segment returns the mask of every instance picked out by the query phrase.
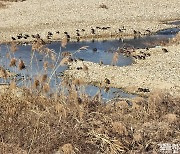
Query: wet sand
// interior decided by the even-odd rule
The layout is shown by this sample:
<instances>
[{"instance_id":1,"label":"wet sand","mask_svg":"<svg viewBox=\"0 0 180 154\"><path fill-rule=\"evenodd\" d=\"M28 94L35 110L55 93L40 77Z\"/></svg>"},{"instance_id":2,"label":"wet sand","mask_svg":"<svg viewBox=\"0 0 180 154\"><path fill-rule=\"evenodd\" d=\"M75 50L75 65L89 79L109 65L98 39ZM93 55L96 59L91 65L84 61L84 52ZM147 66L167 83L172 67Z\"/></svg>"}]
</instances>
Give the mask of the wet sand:
<instances>
[{"instance_id":1,"label":"wet sand","mask_svg":"<svg viewBox=\"0 0 180 154\"><path fill-rule=\"evenodd\" d=\"M152 32L162 29L166 28L173 27L173 25L164 24L168 21L173 21L179 19L180 11L180 1L178 0L166 1L168 0L126 0L118 1L98 0L100 1L92 0L88 1L74 0L59 1L59 0L28 0L21 2L11 2L7 3L3 2L7 6L0 9L0 41L3 42L12 41L11 37L16 35L20 33L32 35L33 34L40 34L42 38L46 40L47 33L50 32L54 33L53 39L57 39L58 40L64 37L64 31L68 32L71 37L76 37L76 29L80 29L80 36L90 38L94 37L94 34L91 35L91 28L100 27L106 27L108 26L112 28L106 30L100 30L95 29L95 34L98 37L102 36L105 37L109 37L113 35L133 35L135 30L144 34L149 32L145 30L150 30ZM32 37L27 39L22 39L19 41L32 41ZM119 34L119 29L123 30ZM55 33L59 30L59 34ZM105 8L102 8L104 3ZM81 31L82 28L86 31Z\"/></svg>"}]
</instances>

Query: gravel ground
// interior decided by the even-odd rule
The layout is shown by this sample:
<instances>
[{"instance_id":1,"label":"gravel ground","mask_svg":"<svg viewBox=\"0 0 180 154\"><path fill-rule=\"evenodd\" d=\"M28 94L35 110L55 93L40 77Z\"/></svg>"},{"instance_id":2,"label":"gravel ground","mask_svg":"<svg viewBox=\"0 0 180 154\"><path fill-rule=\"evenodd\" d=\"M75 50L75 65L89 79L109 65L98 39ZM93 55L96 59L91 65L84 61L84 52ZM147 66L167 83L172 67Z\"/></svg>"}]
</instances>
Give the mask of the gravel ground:
<instances>
[{"instance_id":1,"label":"gravel ground","mask_svg":"<svg viewBox=\"0 0 180 154\"><path fill-rule=\"evenodd\" d=\"M168 92L175 96L179 96L180 92L180 68L179 70L180 63L179 58L180 60L180 45L170 46L165 48L170 52L164 53L161 47L153 48L148 51L152 55L144 60L137 60L136 63L130 66L121 67L105 65L100 66L99 64L88 62L77 61L70 64L70 70L65 71L65 76L75 79L74 78L85 80L83 81L94 84L100 83L102 87L103 86L108 86L112 87L121 88L131 93L139 93L138 88L149 89L150 92L160 90ZM75 68L80 67L84 67L85 64L88 68L88 71L78 70ZM110 79L110 84L105 83L105 78ZM149 92L146 93L140 92L140 94L149 94ZM140 51L146 52L144 49Z\"/></svg>"},{"instance_id":2,"label":"gravel ground","mask_svg":"<svg viewBox=\"0 0 180 154\"><path fill-rule=\"evenodd\" d=\"M78 0L68 0L64 1L56 0L27 0L22 2L3 2L3 4L6 4L6 8L0 8L0 41L2 42L11 41L11 37L21 33L35 34L39 33L43 39L46 39L47 32L50 31L54 33L57 31L61 32L53 36L53 39L60 39L64 36L63 32L66 31L73 37L77 36L76 35L76 29L80 29L84 28L86 32L80 32L80 35L84 37L95 37L91 35L91 28L98 26L104 27L105 26L110 26L111 28L107 30L99 30L94 33L101 35L105 37L113 35L118 33L119 28L123 29L123 25L125 29L120 35L129 35L134 33L133 29L134 30L139 31L144 34L149 30L152 32L165 28L172 27L172 25L163 24L167 21L179 20L180 15L180 0L170 0L172 1L164 0L123 0L119 1L99 0L90 0L86 1ZM22 41L32 41L32 38L30 38ZM103 8L103 3L107 8Z\"/></svg>"}]
</instances>

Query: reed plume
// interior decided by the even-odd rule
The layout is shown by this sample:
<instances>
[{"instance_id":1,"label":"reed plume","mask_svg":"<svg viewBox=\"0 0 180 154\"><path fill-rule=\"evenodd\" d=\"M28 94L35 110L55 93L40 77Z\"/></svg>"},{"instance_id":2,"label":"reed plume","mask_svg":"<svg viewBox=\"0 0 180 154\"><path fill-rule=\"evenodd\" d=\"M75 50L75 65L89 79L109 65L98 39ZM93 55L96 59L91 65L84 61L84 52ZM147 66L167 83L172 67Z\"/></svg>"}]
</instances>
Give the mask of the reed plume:
<instances>
[{"instance_id":1,"label":"reed plume","mask_svg":"<svg viewBox=\"0 0 180 154\"><path fill-rule=\"evenodd\" d=\"M17 60L14 58L12 58L9 65L11 67L16 66L16 64Z\"/></svg>"},{"instance_id":2,"label":"reed plume","mask_svg":"<svg viewBox=\"0 0 180 154\"><path fill-rule=\"evenodd\" d=\"M38 88L40 85L40 83L38 79L35 79L33 84L33 88L38 89Z\"/></svg>"},{"instance_id":3,"label":"reed plume","mask_svg":"<svg viewBox=\"0 0 180 154\"><path fill-rule=\"evenodd\" d=\"M7 71L2 67L0 65L0 77L5 78L7 78L9 76Z\"/></svg>"},{"instance_id":4,"label":"reed plume","mask_svg":"<svg viewBox=\"0 0 180 154\"><path fill-rule=\"evenodd\" d=\"M10 51L12 52L16 52L18 49L17 44L14 42L13 41L10 45Z\"/></svg>"},{"instance_id":5,"label":"reed plume","mask_svg":"<svg viewBox=\"0 0 180 154\"><path fill-rule=\"evenodd\" d=\"M19 70L25 69L26 68L24 63L23 60L19 60L19 65L18 66Z\"/></svg>"},{"instance_id":6,"label":"reed plume","mask_svg":"<svg viewBox=\"0 0 180 154\"><path fill-rule=\"evenodd\" d=\"M47 81L47 76L48 78L47 74L43 74L41 77L41 82L43 83Z\"/></svg>"},{"instance_id":7,"label":"reed plume","mask_svg":"<svg viewBox=\"0 0 180 154\"><path fill-rule=\"evenodd\" d=\"M113 56L111 65L116 65L118 61L119 57L119 56L118 52L115 52Z\"/></svg>"},{"instance_id":8,"label":"reed plume","mask_svg":"<svg viewBox=\"0 0 180 154\"><path fill-rule=\"evenodd\" d=\"M63 38L61 41L61 45L64 49L65 48L68 42L67 38Z\"/></svg>"}]
</instances>

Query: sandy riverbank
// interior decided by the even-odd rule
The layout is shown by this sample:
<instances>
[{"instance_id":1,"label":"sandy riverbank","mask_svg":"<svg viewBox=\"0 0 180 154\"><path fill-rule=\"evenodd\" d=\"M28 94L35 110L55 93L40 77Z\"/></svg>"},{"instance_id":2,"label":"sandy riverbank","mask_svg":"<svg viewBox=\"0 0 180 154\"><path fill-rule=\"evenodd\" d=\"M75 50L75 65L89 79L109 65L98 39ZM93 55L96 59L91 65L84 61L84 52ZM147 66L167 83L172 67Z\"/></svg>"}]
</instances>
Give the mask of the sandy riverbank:
<instances>
[{"instance_id":1,"label":"sandy riverbank","mask_svg":"<svg viewBox=\"0 0 180 154\"><path fill-rule=\"evenodd\" d=\"M16 37L19 33L31 35L38 33L45 41L48 31L53 33L52 39L61 39L65 36L64 31L68 32L71 37L76 37L76 30L79 30L80 37L93 37L98 36L109 37L112 35L133 35L135 30L142 34L146 34L148 29L149 31L154 32L158 30L175 26L176 25L165 24L171 21L178 20L180 16L180 0L174 0L170 1L164 0L130 0L114 1L102 0L98 1L94 0L87 1L75 0L69 0L63 1L55 0L51 1L47 0L28 0L21 2L3 2L4 6L0 8L0 42L7 42L12 41L11 36ZM89 76L82 71L77 71L75 68L82 65L82 62L70 64L73 70L67 71L69 75L75 78L83 78L88 82L96 82L103 83L105 78L110 79L110 86L127 89L125 90L132 92L137 92L137 88L147 88L151 91L155 89L165 89L169 91L174 95L178 95L180 91L180 79L179 62L180 56L179 52L180 46L178 45L166 47L171 52L163 53L161 48L151 49L150 53L154 52L150 57L143 61L139 61L134 65L126 67L101 66L90 62L84 62L88 67ZM111 27L107 30L96 29L97 25L99 27ZM20 39L23 41L33 41L32 37L25 39ZM91 28L95 28L95 34L92 34ZM123 32L118 32L120 28ZM82 31L83 28L86 31Z\"/></svg>"},{"instance_id":2,"label":"sandy riverbank","mask_svg":"<svg viewBox=\"0 0 180 154\"><path fill-rule=\"evenodd\" d=\"M132 93L149 94L149 92L145 93L140 92L138 88L148 89L151 93L158 90L169 93L175 96L179 96L180 92L180 68L179 70L180 62L179 63L180 55L180 45L175 45L171 46L168 46L165 48L169 51L167 53L163 52L162 47L152 48L147 51L152 55L144 60L137 60L133 65L129 66L121 67L105 65L100 66L99 64L88 62L77 61L70 64L70 70L65 71L65 75L73 79L76 78L92 84L96 84L98 85L111 87L122 88L126 91ZM84 65L88 67L88 71L81 70L75 69L78 67L84 67ZM105 83L106 78L110 80L110 84ZM142 49L141 48L140 52L148 52Z\"/></svg>"},{"instance_id":3,"label":"sandy riverbank","mask_svg":"<svg viewBox=\"0 0 180 154\"><path fill-rule=\"evenodd\" d=\"M118 1L98 0L100 1L92 0L88 1L74 0L58 1L60 0L38 0L28 0L21 2L2 2L7 6L0 8L0 41L3 42L11 41L11 37L16 35L20 33L32 35L33 34L40 34L43 39L46 39L47 33L50 31L54 33L53 39L61 39L64 35L64 31L67 31L71 37L76 37L76 29L84 29L85 31L80 31L80 35L84 37L92 37L91 34L91 28L100 27L104 27L108 26L112 28L105 30L97 30L94 32L98 35L110 36L119 33L119 28L121 29L126 28L119 35L129 35L134 33L133 29L134 30L139 31L143 34L148 32L145 30L149 30L152 32L169 27L173 27L173 25L164 24L164 22L169 21L178 20L180 16L180 1L176 0L169 1L165 0L126 0ZM27 39L22 39L22 41L32 41L32 37ZM101 8L103 3L107 8ZM55 34L58 30L60 34Z\"/></svg>"}]
</instances>

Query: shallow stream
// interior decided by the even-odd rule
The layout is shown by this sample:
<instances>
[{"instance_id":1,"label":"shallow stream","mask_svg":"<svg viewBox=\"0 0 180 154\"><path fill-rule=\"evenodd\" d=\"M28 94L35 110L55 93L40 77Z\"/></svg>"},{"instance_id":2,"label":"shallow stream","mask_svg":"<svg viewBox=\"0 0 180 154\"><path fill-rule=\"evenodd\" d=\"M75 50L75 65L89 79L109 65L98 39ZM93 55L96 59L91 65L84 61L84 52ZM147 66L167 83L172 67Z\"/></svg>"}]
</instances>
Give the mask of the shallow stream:
<instances>
[{"instance_id":1,"label":"shallow stream","mask_svg":"<svg viewBox=\"0 0 180 154\"><path fill-rule=\"evenodd\" d=\"M114 52L121 48L129 48L133 49L142 48L149 48L157 46L163 42L167 42L171 38L178 32L180 31L177 27L172 29L163 30L157 32L157 34L152 36L136 37L133 39L121 39L121 38L114 40L106 40L100 41L94 40L90 41L70 42L66 45L66 48L61 47L61 42L52 42L45 46L51 49L55 52L56 57L56 61L52 62L52 59L49 57L45 57L41 54L37 52L32 53L30 45L18 45L18 50L14 54L10 50L10 46L4 44L0 45L0 60L1 66L8 69L13 72L16 72L17 76L19 79L19 85L25 84L22 79L23 76L32 78L33 77L45 73L43 66L46 60L49 64L54 64L58 65L62 57L60 57L61 53L65 51L72 53L74 58L78 58L83 60L98 63L101 61L106 65L111 65ZM107 93L102 87L101 91L102 97L106 100L116 97L120 97L131 98L137 95L129 94L122 91L124 90L114 88L110 88ZM18 69L13 67L9 67L10 60L11 58L22 59L27 67L24 71L19 71ZM124 54L120 54L117 64L119 67L131 65L133 61L132 57L128 57ZM56 70L55 77L53 77L51 82L51 86L54 87L54 84L59 84L61 79L58 77L63 71L67 69L67 67L61 67ZM95 95L99 90L99 88L89 84L86 88L86 92L91 96ZM50 68L47 71L50 76L54 69ZM77 52L81 47L86 47L88 50L81 50Z\"/></svg>"}]
</instances>

